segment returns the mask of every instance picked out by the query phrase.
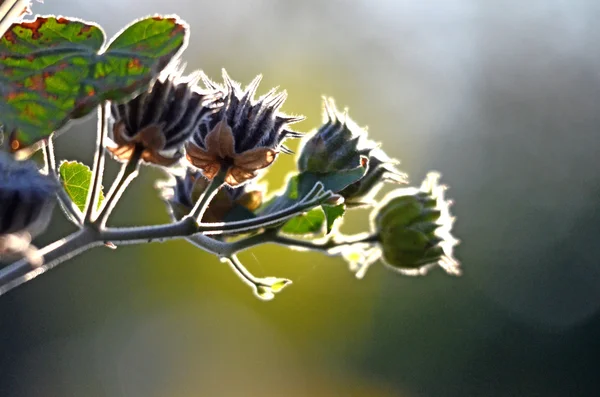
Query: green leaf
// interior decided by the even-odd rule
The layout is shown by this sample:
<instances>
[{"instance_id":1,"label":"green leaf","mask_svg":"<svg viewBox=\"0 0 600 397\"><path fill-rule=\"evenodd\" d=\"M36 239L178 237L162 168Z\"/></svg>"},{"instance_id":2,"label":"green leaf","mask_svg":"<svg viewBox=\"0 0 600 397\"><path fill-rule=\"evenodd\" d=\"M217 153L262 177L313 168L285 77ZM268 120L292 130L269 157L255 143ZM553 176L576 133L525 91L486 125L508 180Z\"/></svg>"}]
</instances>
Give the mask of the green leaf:
<instances>
[{"instance_id":1,"label":"green leaf","mask_svg":"<svg viewBox=\"0 0 600 397\"><path fill-rule=\"evenodd\" d=\"M365 175L367 168L364 166L358 166L356 168L326 173L316 173L306 171L298 174L298 195L302 197L308 193L314 186L318 182L323 183L325 190L329 190L334 193L338 193L346 187L359 180Z\"/></svg>"},{"instance_id":2,"label":"green leaf","mask_svg":"<svg viewBox=\"0 0 600 397\"><path fill-rule=\"evenodd\" d=\"M267 214L279 211L294 205L298 200L302 198L314 187L317 182L323 183L325 190L329 190L336 194L349 185L361 179L366 173L366 166L360 166L355 168L341 171L326 173L315 173L306 171L287 178L288 182L284 193L269 200L258 212L261 214Z\"/></svg>"},{"instance_id":3,"label":"green leaf","mask_svg":"<svg viewBox=\"0 0 600 397\"><path fill-rule=\"evenodd\" d=\"M341 204L333 206L329 205L321 205L327 222L326 225L327 226L326 233L327 234L331 233L333 227L336 220L342 218L344 214L346 209L345 204Z\"/></svg>"},{"instance_id":4,"label":"green leaf","mask_svg":"<svg viewBox=\"0 0 600 397\"><path fill-rule=\"evenodd\" d=\"M60 179L67 193L72 200L82 212L84 211L87 197L91 181L92 173L89 167L81 163L74 161L62 161L59 167L59 173ZM97 205L99 207L104 199L104 195L102 190L100 190L100 196Z\"/></svg>"},{"instance_id":5,"label":"green leaf","mask_svg":"<svg viewBox=\"0 0 600 397\"><path fill-rule=\"evenodd\" d=\"M290 234L301 235L312 234L322 232L325 221L325 216L323 212L319 207L297 216L287 221L281 230L283 233Z\"/></svg>"},{"instance_id":6,"label":"green leaf","mask_svg":"<svg viewBox=\"0 0 600 397\"><path fill-rule=\"evenodd\" d=\"M87 115L103 101L109 100L119 101L145 88L185 45L187 29L184 23L173 17L152 17L136 21L122 31L105 48L105 34L98 25L78 20L48 16L12 25L0 40L0 123L9 135L9 143L12 150L20 149L34 144L65 125L69 120Z\"/></svg>"}]
</instances>

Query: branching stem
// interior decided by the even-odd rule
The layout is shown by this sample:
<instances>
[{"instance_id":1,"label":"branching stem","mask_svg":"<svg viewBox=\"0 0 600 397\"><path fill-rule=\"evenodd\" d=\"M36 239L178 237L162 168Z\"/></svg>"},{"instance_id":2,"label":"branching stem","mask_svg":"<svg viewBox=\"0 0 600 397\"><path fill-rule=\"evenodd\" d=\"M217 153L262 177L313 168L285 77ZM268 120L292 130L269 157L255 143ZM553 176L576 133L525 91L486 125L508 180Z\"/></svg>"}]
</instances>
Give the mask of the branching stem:
<instances>
[{"instance_id":1,"label":"branching stem","mask_svg":"<svg viewBox=\"0 0 600 397\"><path fill-rule=\"evenodd\" d=\"M207 251L219 253L223 257L227 252L235 253L255 245L271 241L286 244L290 242L277 241L278 237L268 232L230 243L221 242L205 235L211 234L246 233L263 229L267 226L282 222L308 209L313 208L331 196L331 192L323 192L322 186L317 185L305 198L290 208L265 216L242 221L219 223L202 223L198 224L194 216L189 215L177 222L163 225L121 228L100 228L93 225L83 225L82 229L65 238L39 250L38 255L43 258L43 266L33 267L28 260L24 258L0 270L0 295L21 284L34 278L61 263L89 249L109 242L118 245L146 243L193 236L198 238L194 243L200 242L207 247ZM199 207L208 206L209 200L200 198ZM219 186L220 181L216 180L215 185ZM297 246L306 245L298 242ZM200 210L200 215L205 208ZM227 248L229 244L233 248Z\"/></svg>"}]
</instances>

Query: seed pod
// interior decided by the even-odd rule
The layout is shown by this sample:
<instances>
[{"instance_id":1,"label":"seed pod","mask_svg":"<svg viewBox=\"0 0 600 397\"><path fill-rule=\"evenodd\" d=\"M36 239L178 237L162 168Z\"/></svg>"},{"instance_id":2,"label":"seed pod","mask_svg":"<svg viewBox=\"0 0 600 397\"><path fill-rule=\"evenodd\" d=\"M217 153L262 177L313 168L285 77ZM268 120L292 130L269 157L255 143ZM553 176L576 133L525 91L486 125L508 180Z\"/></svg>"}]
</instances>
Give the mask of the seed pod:
<instances>
[{"instance_id":1,"label":"seed pod","mask_svg":"<svg viewBox=\"0 0 600 397\"><path fill-rule=\"evenodd\" d=\"M171 215L174 220L179 220L189 213L200 196L208 186L209 182L199 171L188 169L184 176L174 175L171 180L159 186L163 200L167 203L168 208ZM228 214L237 206L244 208L248 211L253 212L261 205L264 193L260 187L254 184L247 184L237 188L225 187L221 188L212 200L202 218L202 222L212 223L225 221Z\"/></svg>"},{"instance_id":2,"label":"seed pod","mask_svg":"<svg viewBox=\"0 0 600 397\"><path fill-rule=\"evenodd\" d=\"M171 166L183 157L183 146L197 128L202 120L214 112L219 105L218 100L222 94L217 91L201 91L196 84L199 79L198 73L183 78L179 73L175 72L171 74L160 76L149 89L126 103L120 104L111 104L111 114L114 121L112 131L112 143L107 147L118 160L125 161L129 159L136 149L141 151L141 158L146 162L164 166Z\"/></svg>"},{"instance_id":3,"label":"seed pod","mask_svg":"<svg viewBox=\"0 0 600 397\"><path fill-rule=\"evenodd\" d=\"M245 91L223 71L224 84L223 88L204 76L204 81L208 89L224 91L223 106L216 112L202 122L186 146L187 158L192 165L200 170L207 179L212 180L222 167L229 167L225 180L229 186L235 187L257 176L258 172L272 164L280 152L291 153L282 143L287 138L295 138L303 135L288 129L290 124L303 120L304 117L288 116L278 112L287 97L285 91L277 94L275 88L255 101L254 96L262 77L260 75L249 84Z\"/></svg>"},{"instance_id":4,"label":"seed pod","mask_svg":"<svg viewBox=\"0 0 600 397\"><path fill-rule=\"evenodd\" d=\"M55 203L55 194L58 187L56 182L51 178L40 173L35 164L30 161L17 161L5 152L0 152L0 235L26 232L33 236L40 234L45 230L50 220Z\"/></svg>"},{"instance_id":5,"label":"seed pod","mask_svg":"<svg viewBox=\"0 0 600 397\"><path fill-rule=\"evenodd\" d=\"M406 183L406 175L397 170L394 166L397 162L391 159L380 149L376 143L367 139L367 131L359 126L348 117L347 112L342 113L338 111L333 100L324 98L324 123L301 148L298 163L299 170L317 173L326 173L355 168L362 164L362 161L366 158L367 172L360 180L348 186L340 192L348 206L370 205L373 197L380 189L384 182Z\"/></svg>"},{"instance_id":6,"label":"seed pod","mask_svg":"<svg viewBox=\"0 0 600 397\"><path fill-rule=\"evenodd\" d=\"M361 156L367 156L377 146L375 142L367 140L367 133L349 118L347 112L339 113L332 98L324 98L324 123L306 142L301 149L298 159L298 170L320 173L333 172L358 167L361 163Z\"/></svg>"},{"instance_id":7,"label":"seed pod","mask_svg":"<svg viewBox=\"0 0 600 397\"><path fill-rule=\"evenodd\" d=\"M379 243L384 262L397 269L418 269L422 271L437 264L443 267L448 273L460 274L459 264L453 257L453 247L459 242L450 235L453 219L450 215L449 210L450 203L444 199L444 194L445 187L437 184L440 175L431 172L419 190L415 189L401 189L388 195L379 208L374 211L373 222L373 228L379 239Z\"/></svg>"}]
</instances>

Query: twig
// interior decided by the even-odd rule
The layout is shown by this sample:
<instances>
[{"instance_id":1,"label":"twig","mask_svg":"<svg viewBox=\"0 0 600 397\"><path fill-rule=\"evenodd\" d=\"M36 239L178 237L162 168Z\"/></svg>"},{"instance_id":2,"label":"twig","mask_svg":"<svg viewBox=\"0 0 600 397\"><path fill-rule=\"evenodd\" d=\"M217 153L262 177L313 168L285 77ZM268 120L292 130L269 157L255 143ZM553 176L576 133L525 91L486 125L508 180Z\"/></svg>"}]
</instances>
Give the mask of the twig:
<instances>
[{"instance_id":1,"label":"twig","mask_svg":"<svg viewBox=\"0 0 600 397\"><path fill-rule=\"evenodd\" d=\"M52 141L53 135L52 133L47 139L47 144L42 146L42 150L44 161L44 168L48 176L54 179L58 185L57 193L57 198L61 207L67 219L77 226L81 226L82 222L82 213L72 200L65 190L63 184L61 183L59 174L56 166L54 149Z\"/></svg>"},{"instance_id":2,"label":"twig","mask_svg":"<svg viewBox=\"0 0 600 397\"><path fill-rule=\"evenodd\" d=\"M102 229L105 225L109 217L123 193L131 182L131 181L137 177L142 154L143 154L143 147L137 145L127 163L123 164L120 171L112 185L110 190L100 209L99 213L94 222L97 225Z\"/></svg>"},{"instance_id":3,"label":"twig","mask_svg":"<svg viewBox=\"0 0 600 397\"><path fill-rule=\"evenodd\" d=\"M109 104L105 102L99 106L96 150L95 155L90 186L86 202L84 220L84 224L93 224L93 220L97 205L101 188L103 174L104 170L105 151L105 139L107 135L108 109Z\"/></svg>"},{"instance_id":4,"label":"twig","mask_svg":"<svg viewBox=\"0 0 600 397\"><path fill-rule=\"evenodd\" d=\"M228 171L229 167L221 167L219 171L210 182L188 215L190 217L196 221L200 225L204 214L209 204L213 197L217 194L219 190L224 184L226 175Z\"/></svg>"},{"instance_id":5,"label":"twig","mask_svg":"<svg viewBox=\"0 0 600 397\"><path fill-rule=\"evenodd\" d=\"M197 223L195 217L188 215L178 222L164 225L123 228L98 228L94 225L84 225L81 230L40 250L39 254L43 259L44 265L37 267L32 266L28 260L24 258L0 270L0 295L21 284L34 278L61 263L91 248L110 242L119 245L144 243L189 237L195 234L221 234L247 232L260 229L270 225L282 222L308 209L318 205L331 196L331 192L323 192L322 185L317 184L307 197L288 209L262 217L241 221L221 223ZM200 206L208 205L209 201L200 199L199 202L206 202ZM242 244L238 243L237 248L243 248Z\"/></svg>"}]
</instances>

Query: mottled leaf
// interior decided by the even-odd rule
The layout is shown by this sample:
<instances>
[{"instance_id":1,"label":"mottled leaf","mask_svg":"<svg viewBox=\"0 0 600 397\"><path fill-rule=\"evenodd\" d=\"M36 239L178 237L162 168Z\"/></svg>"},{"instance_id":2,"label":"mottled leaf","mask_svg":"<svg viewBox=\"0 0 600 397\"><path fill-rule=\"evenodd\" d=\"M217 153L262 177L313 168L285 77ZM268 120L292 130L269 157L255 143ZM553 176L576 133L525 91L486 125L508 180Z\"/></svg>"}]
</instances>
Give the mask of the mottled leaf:
<instances>
[{"instance_id":1,"label":"mottled leaf","mask_svg":"<svg viewBox=\"0 0 600 397\"><path fill-rule=\"evenodd\" d=\"M84 211L92 176L92 172L89 167L81 163L74 161L63 161L59 167L59 174L61 182L70 198L82 212ZM99 199L97 205L99 207L104 199L104 195L101 189Z\"/></svg>"},{"instance_id":2,"label":"mottled leaf","mask_svg":"<svg viewBox=\"0 0 600 397\"><path fill-rule=\"evenodd\" d=\"M12 25L0 40L0 121L9 137L10 149L15 150L32 145L62 127L71 119L87 115L103 100L121 100L145 88L184 46L188 31L183 22L171 17L152 17L137 21L120 32L106 48L104 31L95 24L78 20L48 16Z\"/></svg>"}]
</instances>

